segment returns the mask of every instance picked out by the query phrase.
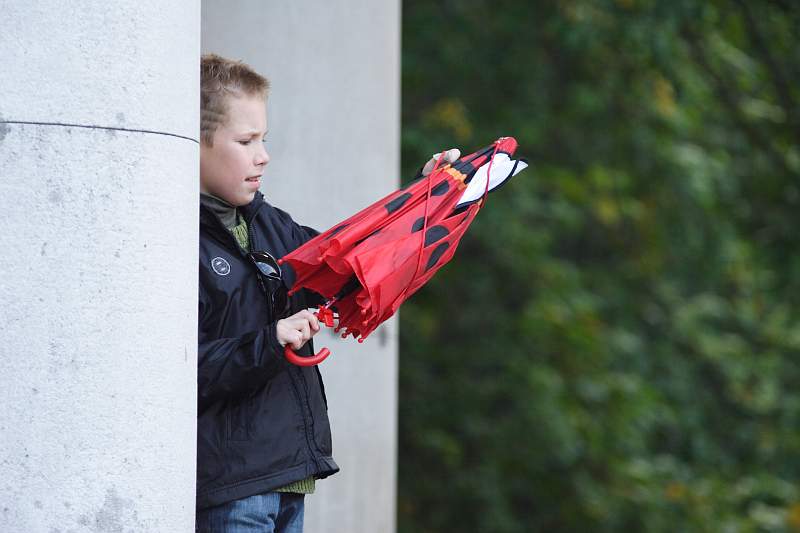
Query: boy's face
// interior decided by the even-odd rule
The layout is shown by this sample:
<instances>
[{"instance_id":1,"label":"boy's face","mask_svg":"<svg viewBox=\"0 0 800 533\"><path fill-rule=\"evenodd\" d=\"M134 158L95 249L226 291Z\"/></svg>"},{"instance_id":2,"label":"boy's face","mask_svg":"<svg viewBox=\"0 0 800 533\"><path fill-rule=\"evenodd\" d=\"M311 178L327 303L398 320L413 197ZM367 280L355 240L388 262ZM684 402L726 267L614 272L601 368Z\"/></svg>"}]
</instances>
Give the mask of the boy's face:
<instances>
[{"instance_id":1,"label":"boy's face","mask_svg":"<svg viewBox=\"0 0 800 533\"><path fill-rule=\"evenodd\" d=\"M227 101L229 109L226 123L218 127L214 134L213 147L200 142L200 191L215 196L224 200L234 206L241 206L249 204L258 190L265 167L270 160L262 141L266 131L266 101L260 96L230 96Z\"/></svg>"}]
</instances>

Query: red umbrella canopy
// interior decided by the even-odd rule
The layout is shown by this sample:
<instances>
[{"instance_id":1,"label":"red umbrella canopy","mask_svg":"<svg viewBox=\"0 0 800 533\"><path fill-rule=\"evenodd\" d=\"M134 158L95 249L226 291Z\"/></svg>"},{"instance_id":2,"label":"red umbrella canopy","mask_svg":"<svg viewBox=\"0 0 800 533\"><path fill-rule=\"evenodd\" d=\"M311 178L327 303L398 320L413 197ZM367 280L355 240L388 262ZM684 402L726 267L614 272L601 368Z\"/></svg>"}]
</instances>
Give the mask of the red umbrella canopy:
<instances>
[{"instance_id":1,"label":"red umbrella canopy","mask_svg":"<svg viewBox=\"0 0 800 533\"><path fill-rule=\"evenodd\" d=\"M290 294L306 287L328 298L327 304L319 309L318 316L328 327L333 325L332 306L339 312L337 331L344 331L343 336L353 335L361 342L385 320L392 316L404 301L413 294L453 257L460 240L484 202L488 191L497 187L526 166L524 162L510 159L517 147L515 138L503 137L486 147L445 166L435 168L428 176L392 193L314 238L281 259L281 263L290 265L296 275ZM326 356L306 358L296 356L287 345L286 355L294 364L316 364Z\"/></svg>"}]
</instances>

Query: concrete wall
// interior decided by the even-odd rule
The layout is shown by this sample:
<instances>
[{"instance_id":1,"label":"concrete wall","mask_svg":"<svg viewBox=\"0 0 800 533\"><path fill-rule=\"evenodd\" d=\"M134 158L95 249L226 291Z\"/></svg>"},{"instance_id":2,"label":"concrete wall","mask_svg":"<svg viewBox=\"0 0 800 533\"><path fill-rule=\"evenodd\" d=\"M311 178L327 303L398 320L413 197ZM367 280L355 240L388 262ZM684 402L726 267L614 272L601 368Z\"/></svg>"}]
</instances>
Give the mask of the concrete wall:
<instances>
[{"instance_id":1,"label":"concrete wall","mask_svg":"<svg viewBox=\"0 0 800 533\"><path fill-rule=\"evenodd\" d=\"M269 151L272 157L262 190L271 203L288 210L297 221L324 230L399 186L399 116L400 2L359 0L328 2L321 0L282 2L204 0L202 7L202 49L245 61L270 78L273 88L268 103ZM335 458L343 471L317 484L317 493L307 499L306 530L310 533L378 533L394 531L395 515L397 376L397 319L385 324L361 345L350 339L343 342L324 332L317 336L317 346L329 346L334 353L321 367L329 400Z\"/></svg>"},{"instance_id":2,"label":"concrete wall","mask_svg":"<svg viewBox=\"0 0 800 533\"><path fill-rule=\"evenodd\" d=\"M4 267L0 282L0 400L0 532L193 531L195 494L197 221L199 3L188 0L166 2L145 0L119 2L42 0L0 3L0 54L3 58L0 92L0 205L4 226L0 239Z\"/></svg>"}]
</instances>

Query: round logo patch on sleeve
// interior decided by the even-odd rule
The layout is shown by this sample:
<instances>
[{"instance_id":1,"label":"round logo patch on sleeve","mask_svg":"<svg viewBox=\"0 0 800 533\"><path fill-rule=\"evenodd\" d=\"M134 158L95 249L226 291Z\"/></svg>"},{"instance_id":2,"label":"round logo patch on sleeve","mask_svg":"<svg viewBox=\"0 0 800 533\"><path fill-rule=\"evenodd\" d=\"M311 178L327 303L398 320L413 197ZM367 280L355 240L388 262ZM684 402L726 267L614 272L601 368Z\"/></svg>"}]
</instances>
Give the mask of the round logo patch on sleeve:
<instances>
[{"instance_id":1,"label":"round logo patch on sleeve","mask_svg":"<svg viewBox=\"0 0 800 533\"><path fill-rule=\"evenodd\" d=\"M211 260L211 266L214 272L221 276L225 276L229 274L231 269L229 262L225 259L221 257L216 257Z\"/></svg>"}]
</instances>

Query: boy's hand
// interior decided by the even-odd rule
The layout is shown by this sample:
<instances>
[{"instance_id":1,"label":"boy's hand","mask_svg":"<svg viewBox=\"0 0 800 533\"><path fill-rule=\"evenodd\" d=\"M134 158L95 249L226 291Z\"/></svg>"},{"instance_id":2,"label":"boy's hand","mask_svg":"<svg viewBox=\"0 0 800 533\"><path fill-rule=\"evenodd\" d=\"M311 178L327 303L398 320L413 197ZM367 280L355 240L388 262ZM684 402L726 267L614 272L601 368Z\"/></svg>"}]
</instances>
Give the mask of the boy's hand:
<instances>
[{"instance_id":1,"label":"boy's hand","mask_svg":"<svg viewBox=\"0 0 800 533\"><path fill-rule=\"evenodd\" d=\"M450 164L457 160L461 154L460 149L454 148L446 151L441 163L440 167ZM422 175L425 176L429 175L432 171L441 153L435 153L432 157L424 166L422 171Z\"/></svg>"},{"instance_id":2,"label":"boy's hand","mask_svg":"<svg viewBox=\"0 0 800 533\"><path fill-rule=\"evenodd\" d=\"M298 350L320 330L319 322L316 316L308 310L302 310L297 313L289 317L277 321L276 328L277 339L282 346L290 345L292 349Z\"/></svg>"}]
</instances>

